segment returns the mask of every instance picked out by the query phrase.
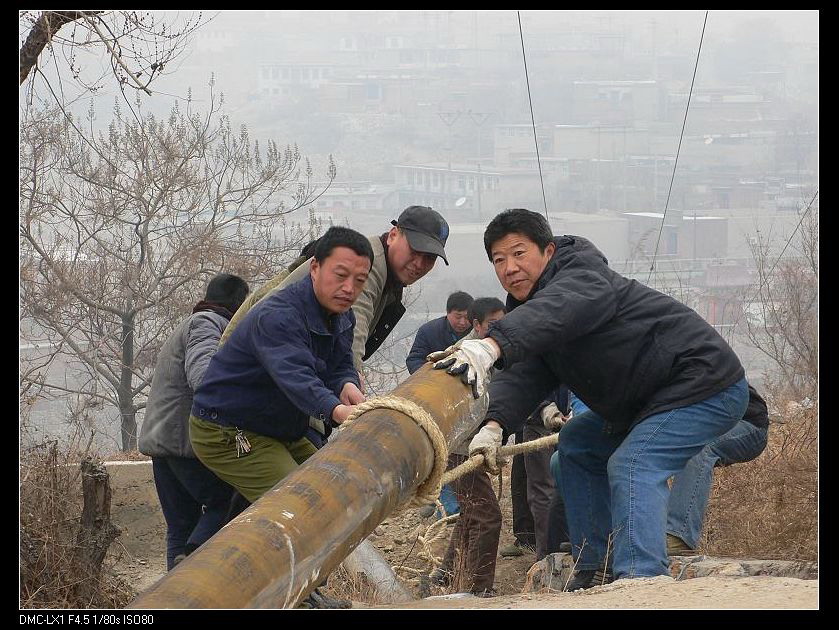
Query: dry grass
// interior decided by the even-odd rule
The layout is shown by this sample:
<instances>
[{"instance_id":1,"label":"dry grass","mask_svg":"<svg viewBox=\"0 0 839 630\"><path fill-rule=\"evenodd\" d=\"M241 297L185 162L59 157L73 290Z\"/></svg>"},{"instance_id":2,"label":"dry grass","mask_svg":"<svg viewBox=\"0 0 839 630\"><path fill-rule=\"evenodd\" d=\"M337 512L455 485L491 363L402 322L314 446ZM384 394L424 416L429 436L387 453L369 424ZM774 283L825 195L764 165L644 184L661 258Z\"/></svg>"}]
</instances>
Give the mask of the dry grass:
<instances>
[{"instance_id":1,"label":"dry grass","mask_svg":"<svg viewBox=\"0 0 839 630\"><path fill-rule=\"evenodd\" d=\"M340 565L329 577L328 586L325 590L331 596L340 599L363 603L371 606L390 603L381 598L377 590L367 579L364 575L349 572Z\"/></svg>"},{"instance_id":2,"label":"dry grass","mask_svg":"<svg viewBox=\"0 0 839 630\"><path fill-rule=\"evenodd\" d=\"M818 553L818 403L807 409L798 408L785 415L783 423L773 422L770 427L768 447L762 455L751 462L716 469L704 532L699 548L708 555L799 560L816 560Z\"/></svg>"},{"instance_id":3,"label":"dry grass","mask_svg":"<svg viewBox=\"0 0 839 630\"><path fill-rule=\"evenodd\" d=\"M93 576L78 554L80 522L82 506L80 470L79 462L89 452L90 444L81 449L77 438L60 446L57 440L37 444L21 452L20 461L20 607L25 608L120 608L130 601L133 592L129 586L113 576L106 568L100 576Z\"/></svg>"}]
</instances>

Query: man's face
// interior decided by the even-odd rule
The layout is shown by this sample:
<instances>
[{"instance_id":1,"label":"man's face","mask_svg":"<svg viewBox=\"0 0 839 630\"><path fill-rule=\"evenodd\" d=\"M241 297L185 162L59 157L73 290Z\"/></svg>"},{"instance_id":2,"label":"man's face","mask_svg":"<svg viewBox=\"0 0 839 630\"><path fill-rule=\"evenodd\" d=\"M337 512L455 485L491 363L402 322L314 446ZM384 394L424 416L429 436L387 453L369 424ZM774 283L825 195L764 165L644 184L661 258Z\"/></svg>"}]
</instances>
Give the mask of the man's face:
<instances>
[{"instance_id":1,"label":"man's face","mask_svg":"<svg viewBox=\"0 0 839 630\"><path fill-rule=\"evenodd\" d=\"M411 285L429 272L433 268L437 258L437 255L418 252L411 248L405 235L397 227L393 227L388 234L387 240L388 250L388 264L400 282L406 286Z\"/></svg>"},{"instance_id":2,"label":"man's face","mask_svg":"<svg viewBox=\"0 0 839 630\"><path fill-rule=\"evenodd\" d=\"M548 244L544 252L540 252L537 244L521 233L514 232L507 235L493 243L491 247L492 262L497 276L504 289L519 301L524 301L530 293L554 252L556 245L552 242Z\"/></svg>"},{"instance_id":3,"label":"man's face","mask_svg":"<svg viewBox=\"0 0 839 630\"><path fill-rule=\"evenodd\" d=\"M491 312L482 322L477 319L474 319L473 326L479 339L482 339L486 337L490 324L503 318L506 312L502 310Z\"/></svg>"},{"instance_id":4,"label":"man's face","mask_svg":"<svg viewBox=\"0 0 839 630\"><path fill-rule=\"evenodd\" d=\"M447 313L447 320L454 331L458 334L464 334L470 327L470 322L468 318L468 310L452 310Z\"/></svg>"},{"instance_id":5,"label":"man's face","mask_svg":"<svg viewBox=\"0 0 839 630\"><path fill-rule=\"evenodd\" d=\"M359 255L348 247L338 246L320 263L316 260L312 260L310 273L312 278L315 295L320 305L330 313L343 313L350 309L362 291L370 270L371 263L369 258Z\"/></svg>"}]
</instances>

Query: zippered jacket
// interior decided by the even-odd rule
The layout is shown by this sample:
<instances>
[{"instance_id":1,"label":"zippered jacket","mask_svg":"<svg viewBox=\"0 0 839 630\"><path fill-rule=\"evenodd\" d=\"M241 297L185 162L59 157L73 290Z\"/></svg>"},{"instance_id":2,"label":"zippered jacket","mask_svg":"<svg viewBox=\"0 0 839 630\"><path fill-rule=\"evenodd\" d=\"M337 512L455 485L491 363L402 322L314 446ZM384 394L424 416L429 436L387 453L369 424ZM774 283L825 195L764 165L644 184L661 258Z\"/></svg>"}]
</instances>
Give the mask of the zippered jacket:
<instances>
[{"instance_id":1,"label":"zippered jacket","mask_svg":"<svg viewBox=\"0 0 839 630\"><path fill-rule=\"evenodd\" d=\"M449 323L447 317L443 316L427 322L418 328L410 351L406 358L406 365L410 374L416 372L426 361L427 355L433 352L444 350L469 334L471 328L461 335L457 334Z\"/></svg>"},{"instance_id":2,"label":"zippered jacket","mask_svg":"<svg viewBox=\"0 0 839 630\"><path fill-rule=\"evenodd\" d=\"M153 457L195 457L189 438L188 423L194 392L200 384L211 358L217 350L220 338L229 320L215 311L205 310L193 314L179 324L161 348L156 364L138 443L140 452Z\"/></svg>"},{"instance_id":3,"label":"zippered jacket","mask_svg":"<svg viewBox=\"0 0 839 630\"><path fill-rule=\"evenodd\" d=\"M496 366L504 369L490 381L488 416L503 425L505 433L517 431L540 401L560 384L564 384L607 422L606 432L624 433L647 416L702 401L744 378L744 370L736 354L715 329L690 308L672 298L611 270L604 255L587 239L568 235L555 237L556 250L526 301L520 302L508 294L506 317L492 324L488 333L499 345L503 354Z\"/></svg>"},{"instance_id":4,"label":"zippered jacket","mask_svg":"<svg viewBox=\"0 0 839 630\"><path fill-rule=\"evenodd\" d=\"M192 412L198 418L224 426L233 426L283 441L294 441L303 437L309 426L309 416L322 419L329 427L333 409L340 404L338 396L347 381L359 386L359 378L353 364L352 351L354 316L351 310L341 314L327 315L316 299L310 275L306 275L301 281L269 295L252 307L211 360L203 381L195 394Z\"/></svg>"}]
</instances>

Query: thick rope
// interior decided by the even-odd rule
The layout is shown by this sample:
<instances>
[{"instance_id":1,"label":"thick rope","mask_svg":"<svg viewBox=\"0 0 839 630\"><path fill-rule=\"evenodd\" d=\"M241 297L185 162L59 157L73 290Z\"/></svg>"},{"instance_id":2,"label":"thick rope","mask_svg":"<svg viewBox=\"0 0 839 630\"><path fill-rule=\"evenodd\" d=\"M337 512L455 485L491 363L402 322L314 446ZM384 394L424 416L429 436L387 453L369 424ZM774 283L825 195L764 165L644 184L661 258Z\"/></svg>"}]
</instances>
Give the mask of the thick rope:
<instances>
[{"instance_id":1,"label":"thick rope","mask_svg":"<svg viewBox=\"0 0 839 630\"><path fill-rule=\"evenodd\" d=\"M551 435L521 443L499 448L497 457L502 458L543 449L556 445L559 437L559 433L553 433ZM483 454L479 453L472 456L460 465L446 472L440 481L444 485L470 472L472 472L482 467L484 463L484 458Z\"/></svg>"},{"instance_id":2,"label":"thick rope","mask_svg":"<svg viewBox=\"0 0 839 630\"><path fill-rule=\"evenodd\" d=\"M417 577L430 574L433 570L442 564L442 559L433 553L433 544L446 535L443 525L456 521L461 514L457 513L449 516L444 516L434 522L421 533L422 526L409 537L416 536L416 543L420 545L420 551L415 555L418 559L426 561L429 565L429 569L420 569L404 566L393 566L394 570L413 575ZM554 446L558 443L558 432L548 436L505 447L499 448L499 457L509 457ZM468 459L462 464L445 473L441 480L442 485L448 483L483 466L484 458L483 454L476 454ZM446 514L439 500L435 498L434 502L443 514Z\"/></svg>"},{"instance_id":3,"label":"thick rope","mask_svg":"<svg viewBox=\"0 0 839 630\"><path fill-rule=\"evenodd\" d=\"M397 565L392 567L394 571L411 574L417 578L428 575L436 568L442 564L442 557L435 555L433 549L434 544L449 534L444 526L457 520L461 514L446 516L436 521L426 528L420 526L411 533L408 538L415 538L415 545L419 545L419 550L414 557L427 562L430 568L420 569L403 565Z\"/></svg>"},{"instance_id":4,"label":"thick rope","mask_svg":"<svg viewBox=\"0 0 839 630\"><path fill-rule=\"evenodd\" d=\"M424 409L415 403L402 397L392 395L373 398L357 405L351 414L341 425L341 429L345 428L363 414L374 409L391 409L402 413L410 418L425 432L429 439L434 452L434 461L432 469L427 479L421 483L413 497L398 507L397 511L412 507L417 507L435 502L439 496L442 486L441 480L446 469L448 457L448 448L445 437L430 414Z\"/></svg>"}]
</instances>

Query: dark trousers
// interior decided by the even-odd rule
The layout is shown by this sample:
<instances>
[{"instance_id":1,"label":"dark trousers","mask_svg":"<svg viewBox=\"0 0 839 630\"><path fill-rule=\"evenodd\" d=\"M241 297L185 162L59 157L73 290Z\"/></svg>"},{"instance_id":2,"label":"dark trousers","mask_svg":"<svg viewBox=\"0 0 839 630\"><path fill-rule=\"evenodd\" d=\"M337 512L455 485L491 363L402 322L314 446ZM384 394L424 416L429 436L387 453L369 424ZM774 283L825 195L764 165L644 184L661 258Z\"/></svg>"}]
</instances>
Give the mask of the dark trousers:
<instances>
[{"instance_id":1,"label":"dark trousers","mask_svg":"<svg viewBox=\"0 0 839 630\"><path fill-rule=\"evenodd\" d=\"M541 560L548 552L548 542L549 520L551 501L555 493L555 484L550 467L550 461L553 450L548 447L523 454L526 475L527 501L532 518L537 560ZM550 435L551 430L545 429L537 415L538 422L529 422L523 429L523 435L524 441L529 441Z\"/></svg>"},{"instance_id":2,"label":"dark trousers","mask_svg":"<svg viewBox=\"0 0 839 630\"><path fill-rule=\"evenodd\" d=\"M559 551L560 544L570 540L564 502L558 477L559 472L558 467L557 454L555 450L550 458L550 465L554 480L555 488L551 501L549 512L547 544L547 553L554 553Z\"/></svg>"},{"instance_id":3,"label":"dark trousers","mask_svg":"<svg viewBox=\"0 0 839 630\"><path fill-rule=\"evenodd\" d=\"M462 476L451 483L460 507L460 515L453 530L448 548L444 557L442 569L456 572L455 584L473 592L481 592L493 588L498 546L501 528L501 511L488 474L479 469ZM448 463L450 469L466 461L466 456L451 454ZM455 562L458 550L460 554L459 564L455 567Z\"/></svg>"},{"instance_id":4,"label":"dark trousers","mask_svg":"<svg viewBox=\"0 0 839 630\"><path fill-rule=\"evenodd\" d=\"M175 557L181 554L188 555L216 533L227 522L234 489L221 480L197 459L176 457L156 457L152 459L155 485L167 526L167 570L173 569Z\"/></svg>"},{"instance_id":5,"label":"dark trousers","mask_svg":"<svg viewBox=\"0 0 839 630\"><path fill-rule=\"evenodd\" d=\"M513 457L510 477L512 509L513 532L519 545L536 548L534 520L528 503L527 490L527 474L525 468L524 455L517 455ZM516 444L523 442L523 431L514 434Z\"/></svg>"}]
</instances>

